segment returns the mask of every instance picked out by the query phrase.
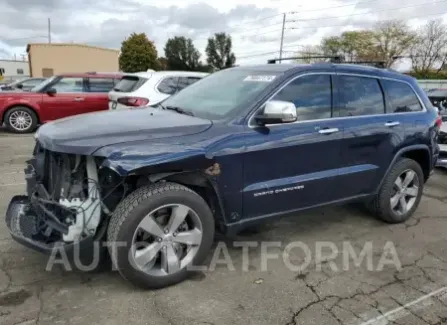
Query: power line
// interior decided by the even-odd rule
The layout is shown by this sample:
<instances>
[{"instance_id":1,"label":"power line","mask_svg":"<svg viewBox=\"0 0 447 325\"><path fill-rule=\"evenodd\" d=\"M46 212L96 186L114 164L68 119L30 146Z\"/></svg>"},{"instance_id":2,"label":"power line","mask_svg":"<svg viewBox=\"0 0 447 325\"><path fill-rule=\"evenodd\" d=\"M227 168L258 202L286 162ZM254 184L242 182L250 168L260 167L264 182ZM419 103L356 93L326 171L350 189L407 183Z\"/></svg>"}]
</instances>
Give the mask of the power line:
<instances>
[{"instance_id":1,"label":"power line","mask_svg":"<svg viewBox=\"0 0 447 325\"><path fill-rule=\"evenodd\" d=\"M249 24L250 24L271 18L280 16L286 13L281 13L272 15L253 20L239 24L235 25L229 26L229 30L220 31L216 30L211 33L226 32L235 35L244 34L251 31L262 29L274 26L281 25L282 22L272 24L238 32L231 32L232 29ZM338 6L326 7L316 9L301 11L298 13L302 13L318 11L330 9L346 7L360 4L364 3L368 3L378 1L376 0L369 0L365 1L343 5ZM212 37L212 34L211 36L196 38L193 40L203 40ZM292 11L285 14L295 14L299 12ZM278 31L274 30L270 32ZM256 35L262 35L261 33ZM268 33L271 31L267 32ZM252 35L247 35L250 36Z\"/></svg>"},{"instance_id":2,"label":"power line","mask_svg":"<svg viewBox=\"0 0 447 325\"><path fill-rule=\"evenodd\" d=\"M299 13L300 14L308 12L320 11L323 10L340 8L355 5L366 3L372 2L376 2L378 0L366 0L368 1L357 2L344 5L329 7L320 8L316 9L309 10L296 12L293 11L288 13L293 14Z\"/></svg>"},{"instance_id":3,"label":"power line","mask_svg":"<svg viewBox=\"0 0 447 325\"><path fill-rule=\"evenodd\" d=\"M263 52L251 55L247 55L237 58L239 59L255 57L264 56L266 55L278 53L278 51L272 51L270 52ZM343 26L341 27L349 26L349 23L348 25L344 24L340 25L322 26L315 27L311 27L291 28L285 28L288 29L300 29L315 28L315 29L331 27L336 27ZM406 19L413 19L426 17L433 16L443 15L447 14L447 12L444 12L444 13L421 15L409 17ZM285 48L302 47L306 45L296 44L294 45L288 45L282 46ZM387 20L381 20L384 21L390 21L394 19L389 19ZM284 51L287 52L295 52L293 51ZM276 39L275 42L277 41Z\"/></svg>"},{"instance_id":4,"label":"power line","mask_svg":"<svg viewBox=\"0 0 447 325\"><path fill-rule=\"evenodd\" d=\"M318 20L325 19L331 19L348 17L364 15L377 13L381 12L398 10L415 7L432 4L436 4L446 2L446 0L441 0L443 1L430 2L422 3L414 5L408 6L400 7L389 9L385 9L381 10L362 13L353 14L340 16L324 17L305 19L301 19L286 21L289 22L301 22Z\"/></svg>"},{"instance_id":5,"label":"power line","mask_svg":"<svg viewBox=\"0 0 447 325\"><path fill-rule=\"evenodd\" d=\"M5 42L15 41L19 40L23 40L39 38L49 38L46 36L34 36L30 37L19 38L9 39L0 39L0 41Z\"/></svg>"},{"instance_id":6,"label":"power line","mask_svg":"<svg viewBox=\"0 0 447 325\"><path fill-rule=\"evenodd\" d=\"M228 27L232 28L249 24L256 22L262 21L267 19L283 15L283 13L279 13L279 14L272 15L265 17L259 19L253 20L239 24L230 26Z\"/></svg>"},{"instance_id":7,"label":"power line","mask_svg":"<svg viewBox=\"0 0 447 325\"><path fill-rule=\"evenodd\" d=\"M380 12L391 11L421 6L430 4L434 4L447 2L447 0L440 1L424 3L415 5L407 6L396 8L379 10L379 11L363 13L347 15L343 16L325 17L315 18L310 19L296 20L287 21L285 22L298 22L313 21L317 20L326 19L341 18L346 17L348 18L353 16L364 15ZM242 38L246 37L262 35L274 32L282 31L282 29L276 29L268 31L261 33L251 34L245 35L244 33L252 31L279 25L283 23L280 22L272 25L256 28L255 28L237 33L231 33L239 36L234 38ZM321 26L313 27L309 26L305 27L286 27L283 29L315 29L331 27L338 27L349 26L349 24L343 23L344 24L335 25ZM414 17L410 17L406 19L418 18L419 16ZM426 16L432 16L430 15L423 15ZM364 1L367 2L372 2L370 1Z\"/></svg>"},{"instance_id":8,"label":"power line","mask_svg":"<svg viewBox=\"0 0 447 325\"><path fill-rule=\"evenodd\" d=\"M316 29L334 27L346 27L351 25L349 24L343 24L341 25L335 25L321 26L317 26L297 27L289 27L285 29L288 29L294 30L307 29ZM442 12L444 13L430 14L420 15L406 18L407 20L412 19L427 17L432 16L444 15L447 14L447 12ZM379 21L382 22L390 21L395 20L392 18L391 19L381 20Z\"/></svg>"},{"instance_id":9,"label":"power line","mask_svg":"<svg viewBox=\"0 0 447 325\"><path fill-rule=\"evenodd\" d=\"M247 58L263 56L267 55L274 54L278 53L278 51L273 51L269 52L266 52L253 55L244 56L240 57L237 57L238 61L240 59Z\"/></svg>"}]
</instances>

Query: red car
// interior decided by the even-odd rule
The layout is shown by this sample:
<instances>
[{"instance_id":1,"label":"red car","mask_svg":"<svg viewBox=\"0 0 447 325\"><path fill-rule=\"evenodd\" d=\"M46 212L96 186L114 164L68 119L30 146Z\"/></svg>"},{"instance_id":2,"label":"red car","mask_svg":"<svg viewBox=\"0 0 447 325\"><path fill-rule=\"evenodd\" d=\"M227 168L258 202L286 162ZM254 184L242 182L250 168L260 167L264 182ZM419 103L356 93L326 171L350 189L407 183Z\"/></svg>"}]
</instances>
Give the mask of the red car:
<instances>
[{"instance_id":1,"label":"red car","mask_svg":"<svg viewBox=\"0 0 447 325\"><path fill-rule=\"evenodd\" d=\"M26 133L34 131L38 125L50 121L69 116L91 112L104 110L108 110L108 93L121 78L123 76L118 73L73 73L54 76L48 79L31 90L31 92L0 92L0 125L5 124L9 130L18 133Z\"/></svg>"}]
</instances>

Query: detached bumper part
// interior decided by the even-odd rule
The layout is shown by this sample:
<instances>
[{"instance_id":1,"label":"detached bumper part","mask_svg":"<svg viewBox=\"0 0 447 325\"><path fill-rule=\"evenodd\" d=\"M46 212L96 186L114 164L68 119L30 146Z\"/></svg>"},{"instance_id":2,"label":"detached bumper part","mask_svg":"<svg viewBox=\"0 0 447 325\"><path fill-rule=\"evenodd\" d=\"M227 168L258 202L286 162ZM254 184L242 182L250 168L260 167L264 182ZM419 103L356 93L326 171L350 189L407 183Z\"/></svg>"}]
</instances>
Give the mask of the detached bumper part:
<instances>
[{"instance_id":1,"label":"detached bumper part","mask_svg":"<svg viewBox=\"0 0 447 325\"><path fill-rule=\"evenodd\" d=\"M33 209L27 196L14 196L11 200L7 209L6 216L6 222L9 232L13 239L27 247L48 255L52 253L53 249L63 246L65 251L69 253L73 251L75 245L79 245L80 250L86 249L91 251L91 247L93 246L94 237L88 237L79 242L70 244L59 242L49 244L32 238L38 234L39 219L37 215Z\"/></svg>"}]
</instances>

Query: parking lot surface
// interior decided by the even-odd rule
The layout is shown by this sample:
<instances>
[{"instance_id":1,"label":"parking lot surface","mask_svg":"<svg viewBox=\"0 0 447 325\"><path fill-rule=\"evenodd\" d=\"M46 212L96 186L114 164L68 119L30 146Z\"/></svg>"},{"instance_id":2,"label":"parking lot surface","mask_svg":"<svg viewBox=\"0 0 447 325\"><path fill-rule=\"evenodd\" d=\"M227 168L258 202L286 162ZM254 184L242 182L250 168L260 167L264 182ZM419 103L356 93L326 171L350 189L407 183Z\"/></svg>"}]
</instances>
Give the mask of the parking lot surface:
<instances>
[{"instance_id":1,"label":"parking lot surface","mask_svg":"<svg viewBox=\"0 0 447 325\"><path fill-rule=\"evenodd\" d=\"M331 207L304 213L293 218L285 218L265 225L256 231L246 232L234 238L217 237L215 246L220 248L219 262L213 271L209 269L176 286L154 291L139 290L121 278L117 272L83 273L63 270L60 266L46 272L48 257L25 248L11 239L2 219L0 226L0 325L21 324L199 324L281 324L324 325L447 324L447 172L437 170L426 186L421 204L414 216L404 224L390 225L380 222L356 207ZM10 198L25 191L23 168L32 151L34 141L31 135L12 135L0 130L0 211L3 216ZM241 247L235 247L234 242L251 242L247 257ZM364 259L358 263L347 252L365 253ZM278 254L276 258L265 259L266 246L270 255ZM215 261L216 250L209 255L210 265ZM303 265L308 264L303 270L297 270L289 265ZM292 243L298 243L293 249L285 249ZM319 257L318 245L322 248L323 258Z\"/></svg>"}]
</instances>

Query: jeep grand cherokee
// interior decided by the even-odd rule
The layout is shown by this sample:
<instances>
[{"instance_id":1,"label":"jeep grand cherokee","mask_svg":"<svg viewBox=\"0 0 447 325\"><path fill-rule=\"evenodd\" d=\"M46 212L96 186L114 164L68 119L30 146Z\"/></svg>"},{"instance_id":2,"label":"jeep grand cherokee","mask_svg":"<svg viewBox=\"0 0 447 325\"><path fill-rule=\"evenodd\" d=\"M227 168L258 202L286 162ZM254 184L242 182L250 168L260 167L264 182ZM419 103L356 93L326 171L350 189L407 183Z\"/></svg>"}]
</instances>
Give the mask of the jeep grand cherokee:
<instances>
[{"instance_id":1,"label":"jeep grand cherokee","mask_svg":"<svg viewBox=\"0 0 447 325\"><path fill-rule=\"evenodd\" d=\"M280 64L225 69L197 82L153 108L92 113L48 123L37 131L34 154L26 169L27 195L13 197L5 218L13 238L29 247L48 253L62 248L69 252L78 245L87 251L97 242L117 243L108 247L114 264L124 278L143 287L162 287L183 281L188 273L188 266L202 263L212 244L216 229L226 234L235 233L248 226L283 215L298 215L299 211L324 205L363 200L375 216L388 223L400 223L410 218L419 205L424 185L431 174L438 156L437 138L441 121L426 95L412 78L385 69L333 64L294 65Z\"/></svg>"}]
</instances>

